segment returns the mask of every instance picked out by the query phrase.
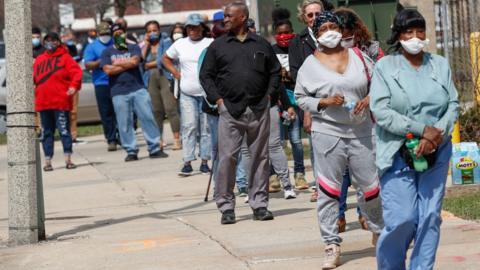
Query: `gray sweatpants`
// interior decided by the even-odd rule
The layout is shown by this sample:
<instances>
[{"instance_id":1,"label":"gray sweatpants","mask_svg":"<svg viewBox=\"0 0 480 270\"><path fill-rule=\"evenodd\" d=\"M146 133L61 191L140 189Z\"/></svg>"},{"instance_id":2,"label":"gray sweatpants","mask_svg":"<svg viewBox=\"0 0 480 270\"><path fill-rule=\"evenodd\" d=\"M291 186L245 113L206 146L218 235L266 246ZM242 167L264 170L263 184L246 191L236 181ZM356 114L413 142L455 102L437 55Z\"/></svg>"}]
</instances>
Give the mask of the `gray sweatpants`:
<instances>
[{"instance_id":1,"label":"gray sweatpants","mask_svg":"<svg viewBox=\"0 0 480 270\"><path fill-rule=\"evenodd\" d=\"M274 105L270 110L270 125L269 148L270 161L275 173L279 176L283 189L289 189L293 186L290 181L289 174L288 161L286 155L282 146L281 135L281 126L278 106Z\"/></svg>"},{"instance_id":2,"label":"gray sweatpants","mask_svg":"<svg viewBox=\"0 0 480 270\"><path fill-rule=\"evenodd\" d=\"M338 229L336 222L338 218L339 204L339 200L344 173L347 165L350 171L353 186L363 194L358 199L358 204L362 213L366 219L370 230L375 233L380 233L383 228L383 223L381 205L379 194L379 181L375 164L375 156L373 142L373 137L357 138L352 139L333 136L312 131L313 148L315 157L315 169L317 172L316 184L319 189L319 193L317 201L317 212L320 229L325 244L340 244L342 240L338 233Z\"/></svg>"},{"instance_id":3,"label":"gray sweatpants","mask_svg":"<svg viewBox=\"0 0 480 270\"><path fill-rule=\"evenodd\" d=\"M251 159L247 166L250 168L245 168L249 175L248 191L249 199L249 203L252 209L268 206L268 184L269 172L268 143L270 123L269 108L266 108L264 112L255 114L248 107L244 114L238 119L232 117L224 105L219 107L219 118L218 137L219 155L217 181L214 194L217 206L221 213L235 208L235 197L234 192L236 168L238 156L244 137L246 137L247 146L251 155Z\"/></svg>"}]
</instances>

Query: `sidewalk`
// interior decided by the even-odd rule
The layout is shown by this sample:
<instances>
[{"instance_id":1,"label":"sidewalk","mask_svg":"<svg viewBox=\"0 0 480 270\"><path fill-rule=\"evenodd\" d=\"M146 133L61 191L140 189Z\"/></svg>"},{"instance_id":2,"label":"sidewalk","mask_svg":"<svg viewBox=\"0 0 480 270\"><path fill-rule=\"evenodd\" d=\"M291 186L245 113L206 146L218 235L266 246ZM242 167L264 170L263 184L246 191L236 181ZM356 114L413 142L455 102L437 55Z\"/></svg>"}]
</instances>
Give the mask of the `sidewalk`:
<instances>
[{"instance_id":1,"label":"sidewalk","mask_svg":"<svg viewBox=\"0 0 480 270\"><path fill-rule=\"evenodd\" d=\"M74 147L74 160L80 168L65 171L61 153L61 146L57 144L53 172L44 173L45 206L47 215L46 230L49 240L40 244L13 248L5 247L8 236L8 221L6 167L6 146L0 146L0 269L42 269L67 270L88 269L142 270L165 269L250 269L259 270L276 269L321 269L323 250L315 212L315 204L309 202L310 192L301 192L296 200L284 200L282 193L272 194L269 206L275 216L275 220L268 222L253 221L248 205L243 203L243 197L237 200L237 225L220 226L220 216L213 201L203 202L208 179L208 175L198 175L188 178L179 178L176 174L181 164L181 152L166 149L171 158L159 160L149 160L143 140L138 162L124 163L124 151L108 153L102 136L83 138L89 143ZM480 224L459 219L449 215L444 215L441 244L438 254L436 268L444 270L480 269ZM370 245L371 233L360 230L357 222L353 190L349 198L348 224L342 247L342 270L376 269L374 248ZM307 176L309 180L313 179L310 171ZM197 161L193 169L200 167Z\"/></svg>"}]
</instances>

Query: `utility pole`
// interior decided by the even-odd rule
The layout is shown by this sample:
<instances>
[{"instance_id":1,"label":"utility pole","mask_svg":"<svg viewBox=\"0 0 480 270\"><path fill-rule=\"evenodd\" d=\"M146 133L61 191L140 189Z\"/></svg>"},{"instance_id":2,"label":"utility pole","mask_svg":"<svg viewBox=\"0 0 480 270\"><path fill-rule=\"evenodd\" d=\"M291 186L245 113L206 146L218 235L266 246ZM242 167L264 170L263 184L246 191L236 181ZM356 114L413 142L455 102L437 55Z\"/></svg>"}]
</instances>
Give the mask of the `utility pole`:
<instances>
[{"instance_id":1,"label":"utility pole","mask_svg":"<svg viewBox=\"0 0 480 270\"><path fill-rule=\"evenodd\" d=\"M38 224L36 162L35 137L35 113L33 109L34 99L32 71L31 19L31 0L5 0L6 52L7 82L7 144L9 211L9 244L14 246L38 242Z\"/></svg>"}]
</instances>

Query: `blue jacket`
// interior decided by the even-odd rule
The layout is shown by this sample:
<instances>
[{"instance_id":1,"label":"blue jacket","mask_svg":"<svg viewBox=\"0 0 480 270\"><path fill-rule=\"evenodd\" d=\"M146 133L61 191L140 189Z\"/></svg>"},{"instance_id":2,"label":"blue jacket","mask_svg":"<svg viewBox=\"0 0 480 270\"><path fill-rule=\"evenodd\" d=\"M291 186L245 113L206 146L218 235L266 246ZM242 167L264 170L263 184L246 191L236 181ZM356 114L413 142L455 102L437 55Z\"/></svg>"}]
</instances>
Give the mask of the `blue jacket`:
<instances>
[{"instance_id":1,"label":"blue jacket","mask_svg":"<svg viewBox=\"0 0 480 270\"><path fill-rule=\"evenodd\" d=\"M173 75L167 70L165 68L161 63L161 59L163 55L173 43L169 36L165 32L161 32L161 39L157 48L157 67L160 71L161 74L166 77L169 81L173 80ZM148 87L148 84L150 76L150 72L148 71L144 71L143 76L144 81L146 86ZM145 63L149 62L153 60L151 52L146 55Z\"/></svg>"},{"instance_id":2,"label":"blue jacket","mask_svg":"<svg viewBox=\"0 0 480 270\"><path fill-rule=\"evenodd\" d=\"M444 138L448 139L453 130L454 123L457 119L459 109L458 94L453 81L451 71L447 60L441 56L425 53L423 63L419 69L414 69L402 54L396 54L384 57L376 64L371 84L370 101L370 106L376 120L376 163L381 176L392 164L394 155L401 147L405 140L405 135L410 131L417 137L422 137L425 126L433 126L444 131Z\"/></svg>"}]
</instances>

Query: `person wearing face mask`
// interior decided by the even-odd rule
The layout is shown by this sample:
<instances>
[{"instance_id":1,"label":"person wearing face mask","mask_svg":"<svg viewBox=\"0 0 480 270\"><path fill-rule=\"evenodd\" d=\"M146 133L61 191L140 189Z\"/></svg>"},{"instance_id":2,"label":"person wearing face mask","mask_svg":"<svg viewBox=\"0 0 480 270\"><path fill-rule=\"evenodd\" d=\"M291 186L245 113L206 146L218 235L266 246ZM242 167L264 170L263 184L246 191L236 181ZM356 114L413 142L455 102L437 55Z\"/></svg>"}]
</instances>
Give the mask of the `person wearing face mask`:
<instances>
[{"instance_id":1,"label":"person wearing face mask","mask_svg":"<svg viewBox=\"0 0 480 270\"><path fill-rule=\"evenodd\" d=\"M408 269L430 270L434 268L435 257L440 237L441 212L450 159L452 151L451 134L459 112L458 96L447 59L424 51L430 42L426 37L426 20L417 10L407 9L399 12L394 19L391 38L387 41L392 47L393 53L381 59L376 65L371 86L371 99L370 106L376 120L377 166L380 173L381 195L385 225L377 244L377 261L378 269L406 269L406 258L410 243L414 242ZM418 173L413 167L410 156L406 153L404 145L407 132L412 134L421 141L416 149L417 157L424 156L428 163L428 170Z\"/></svg>"},{"instance_id":2,"label":"person wearing face mask","mask_svg":"<svg viewBox=\"0 0 480 270\"><path fill-rule=\"evenodd\" d=\"M323 1L317 0L304 0L301 5L298 6L298 12L297 16L299 20L305 24L306 28L292 39L289 48L289 65L291 77L294 85L296 81L298 71L307 57L311 55L316 49L318 45L312 31L313 25L316 18L324 9L324 5ZM309 112L303 112L303 118L302 120L305 132L310 135L311 117ZM314 173L314 177L316 177L314 168L315 164L312 148L311 150L311 162ZM315 202L319 193L316 190L312 195L310 201ZM310 140L310 148L312 144ZM311 136L308 137L311 139Z\"/></svg>"},{"instance_id":3,"label":"person wearing face mask","mask_svg":"<svg viewBox=\"0 0 480 270\"><path fill-rule=\"evenodd\" d=\"M110 27L107 22L102 22L96 27L99 35L86 49L84 53L84 61L86 69L92 71L92 75L98 109L101 120L108 151L117 151L118 137L118 132L113 104L111 96L111 89L109 85L109 76L100 68L101 56L105 49L113 45L113 40L112 40Z\"/></svg>"},{"instance_id":4,"label":"person wearing face mask","mask_svg":"<svg viewBox=\"0 0 480 270\"><path fill-rule=\"evenodd\" d=\"M293 92L295 85L291 73L289 62L289 48L292 41L295 37L293 30L292 24L289 19L290 15L289 11L285 9L276 9L272 14L274 25L276 43L272 46L282 66L281 74L282 80L282 86L288 99L288 102L281 102L292 105L288 108L291 123L288 127L288 135L292 148L294 163L294 169L295 189L302 190L308 189L309 186L305 178L304 153L301 137L301 128L303 125L303 112L296 104ZM272 182L279 182L274 178L270 178L270 186L272 186Z\"/></svg>"},{"instance_id":5,"label":"person wearing face mask","mask_svg":"<svg viewBox=\"0 0 480 270\"><path fill-rule=\"evenodd\" d=\"M144 80L152 100L153 112L162 135L163 133L163 123L166 115L168 117L174 137L174 144L172 150L181 150L182 148L180 137L180 120L177 103L170 89L168 79L163 74L163 70L157 66L159 59L165 50L170 47L172 42L169 37L160 33L160 24L156 21L150 21L145 24L146 35L144 41L145 45L142 50L143 59L145 59L144 67ZM164 142L162 137L161 146L163 147Z\"/></svg>"},{"instance_id":6,"label":"person wearing face mask","mask_svg":"<svg viewBox=\"0 0 480 270\"><path fill-rule=\"evenodd\" d=\"M123 147L127 153L125 162L132 162L138 160L138 149L136 137L133 125L133 111L137 115L138 119L141 123L143 134L147 145L150 158L165 158L169 156L164 153L159 144L161 135L153 114L150 96L145 88L140 68L140 64L142 57L141 51L138 45L127 44L125 28L118 24L114 24L111 28L113 39L113 44L105 49L102 53L100 60L100 66L109 77L109 84L121 141Z\"/></svg>"},{"instance_id":7,"label":"person wearing face mask","mask_svg":"<svg viewBox=\"0 0 480 270\"><path fill-rule=\"evenodd\" d=\"M81 89L82 71L80 67L70 55L64 46L63 46L57 33L48 33L44 38L44 42L45 52L37 57L33 66L33 72L35 88L35 109L40 115L42 130L42 144L45 156L45 162L44 171L52 171L53 167L51 161L54 154L54 136L56 128L59 132L63 147L65 159L66 169L75 169L76 165L71 161L72 149L72 137L70 131L69 114L72 108L72 97Z\"/></svg>"},{"instance_id":8,"label":"person wearing face mask","mask_svg":"<svg viewBox=\"0 0 480 270\"><path fill-rule=\"evenodd\" d=\"M87 40L82 46L82 59L83 57L85 52L88 46L89 45L91 44L97 39L98 35L97 30L95 29L90 29L87 34Z\"/></svg>"},{"instance_id":9,"label":"person wearing face mask","mask_svg":"<svg viewBox=\"0 0 480 270\"><path fill-rule=\"evenodd\" d=\"M45 51L45 49L42 44L41 38L41 30L37 27L33 27L32 30L32 40L33 58L35 59L41 54Z\"/></svg>"},{"instance_id":10,"label":"person wearing face mask","mask_svg":"<svg viewBox=\"0 0 480 270\"><path fill-rule=\"evenodd\" d=\"M376 62L384 56L383 52L378 41L371 40L371 35L366 26L359 16L352 10L348 8L337 8L334 13L339 17L342 24L342 36L341 45L345 48L353 48L358 53L362 52L369 57L364 59L364 61L368 61L373 63ZM340 232L345 232L346 226L345 212L347 208L346 200L347 200L348 189L351 184L350 174L348 168L343 177L342 188L339 204L340 204L339 215L337 223ZM362 215L359 207L357 207L358 219L361 226L364 230L368 230L368 226L365 219ZM362 196L359 192L357 196Z\"/></svg>"},{"instance_id":11,"label":"person wearing face mask","mask_svg":"<svg viewBox=\"0 0 480 270\"><path fill-rule=\"evenodd\" d=\"M307 58L298 73L295 94L296 100L299 107L312 114L312 144L315 158L316 182L319 193L317 201L317 213L322 237L326 245L323 269L332 269L340 265L340 244L342 240L338 233L337 221L339 205L338 201L341 194L342 177L348 165L350 169L353 185L363 193L358 202L362 213L365 217L369 228L373 233L372 244L376 245L376 240L383 227L380 201L378 197L379 187L377 172L374 162L375 155L372 132L373 125L368 106L368 88L371 66L352 50L342 47L340 43L342 37L340 20L333 13L326 11L317 16L313 27L319 46L315 53Z\"/></svg>"},{"instance_id":12,"label":"person wearing face mask","mask_svg":"<svg viewBox=\"0 0 480 270\"><path fill-rule=\"evenodd\" d=\"M193 175L192 161L196 160L195 150L197 142L197 135L200 134L200 157L202 161L199 170L202 173L207 174L211 172L207 161L211 159L211 145L210 132L206 113L202 112L203 95L203 91L198 78L198 61L202 51L212 43L213 39L206 37L206 27L200 14L195 13L189 15L185 24L186 30L188 36L175 41L171 47L166 51L162 58L162 64L173 74L174 78L180 81L180 105L182 132L183 154L183 159L184 163L178 175L186 177ZM174 60L178 60L180 71L174 64Z\"/></svg>"}]
</instances>

